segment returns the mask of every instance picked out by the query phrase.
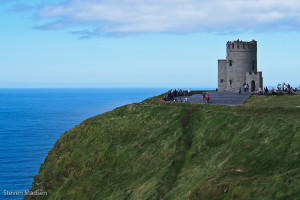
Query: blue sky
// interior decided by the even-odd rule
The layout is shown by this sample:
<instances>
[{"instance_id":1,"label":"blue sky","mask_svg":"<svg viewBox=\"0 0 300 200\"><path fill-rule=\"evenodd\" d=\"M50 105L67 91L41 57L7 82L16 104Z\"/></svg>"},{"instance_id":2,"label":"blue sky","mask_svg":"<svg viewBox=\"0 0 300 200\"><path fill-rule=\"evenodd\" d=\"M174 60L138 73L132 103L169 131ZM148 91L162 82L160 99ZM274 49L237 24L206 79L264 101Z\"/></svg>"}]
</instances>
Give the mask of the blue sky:
<instances>
[{"instance_id":1,"label":"blue sky","mask_svg":"<svg viewBox=\"0 0 300 200\"><path fill-rule=\"evenodd\" d=\"M297 87L300 83L299 79L300 69L298 59L300 51L300 2L296 0L283 1L275 0L212 0L208 1L200 0L100 0L70 0L66 1L58 0L26 0L0 0L0 70L0 88L41 87L149 87L213 88L217 87L217 59L222 59L226 57L225 45L227 41L240 39L246 41L254 39L258 41L258 70L263 71L264 85L275 85L279 82L287 82Z\"/></svg>"}]
</instances>

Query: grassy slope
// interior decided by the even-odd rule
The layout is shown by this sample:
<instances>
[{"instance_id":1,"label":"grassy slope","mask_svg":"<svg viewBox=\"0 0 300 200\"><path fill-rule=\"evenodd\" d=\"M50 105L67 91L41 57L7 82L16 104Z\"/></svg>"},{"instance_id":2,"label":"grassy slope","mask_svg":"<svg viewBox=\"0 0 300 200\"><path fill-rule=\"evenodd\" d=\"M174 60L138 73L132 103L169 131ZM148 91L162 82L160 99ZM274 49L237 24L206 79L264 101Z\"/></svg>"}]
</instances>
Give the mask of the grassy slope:
<instances>
[{"instance_id":1,"label":"grassy slope","mask_svg":"<svg viewBox=\"0 0 300 200\"><path fill-rule=\"evenodd\" d=\"M138 104L128 105L89 119L62 135L50 152L35 179L33 190L41 188L47 191L49 199L173 199L293 199L300 196L300 108L262 107L235 107L185 104L160 102L155 97ZM251 97L258 102L263 102L268 105L275 105L273 97L263 101L256 99L265 97ZM44 198L40 196L35 199Z\"/></svg>"},{"instance_id":2,"label":"grassy slope","mask_svg":"<svg viewBox=\"0 0 300 200\"><path fill-rule=\"evenodd\" d=\"M300 106L300 95L294 95L288 96L290 95L271 96L264 96L254 95L244 103L246 104L244 105L255 106Z\"/></svg>"}]
</instances>

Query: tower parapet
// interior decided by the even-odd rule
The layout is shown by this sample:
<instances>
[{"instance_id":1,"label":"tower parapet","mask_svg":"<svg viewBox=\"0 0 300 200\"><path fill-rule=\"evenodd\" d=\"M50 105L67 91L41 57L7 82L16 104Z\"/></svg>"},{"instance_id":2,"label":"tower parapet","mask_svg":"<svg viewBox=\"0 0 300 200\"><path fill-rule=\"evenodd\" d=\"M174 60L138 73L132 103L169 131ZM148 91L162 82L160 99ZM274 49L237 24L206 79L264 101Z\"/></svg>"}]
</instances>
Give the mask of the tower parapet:
<instances>
[{"instance_id":1,"label":"tower parapet","mask_svg":"<svg viewBox=\"0 0 300 200\"><path fill-rule=\"evenodd\" d=\"M238 40L234 41L228 41L227 44L227 51L255 51L256 53L257 49L257 41L253 40L250 42L246 42L241 40Z\"/></svg>"}]
</instances>

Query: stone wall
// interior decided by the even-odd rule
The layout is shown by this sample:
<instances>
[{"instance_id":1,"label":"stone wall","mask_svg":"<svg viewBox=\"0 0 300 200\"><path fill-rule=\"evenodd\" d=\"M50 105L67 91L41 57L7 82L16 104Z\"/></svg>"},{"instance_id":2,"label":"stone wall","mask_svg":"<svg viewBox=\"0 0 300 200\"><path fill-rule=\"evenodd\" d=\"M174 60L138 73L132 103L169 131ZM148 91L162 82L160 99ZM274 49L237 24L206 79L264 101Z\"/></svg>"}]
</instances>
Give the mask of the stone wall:
<instances>
[{"instance_id":1,"label":"stone wall","mask_svg":"<svg viewBox=\"0 0 300 200\"><path fill-rule=\"evenodd\" d=\"M221 60L218 60L218 90L219 90L223 91L227 89L227 60L225 59Z\"/></svg>"},{"instance_id":2,"label":"stone wall","mask_svg":"<svg viewBox=\"0 0 300 200\"><path fill-rule=\"evenodd\" d=\"M246 81L249 85L249 91L258 91L259 88L262 88L263 90L263 81L262 72L253 73L249 72L247 72L246 75ZM253 80L255 84L255 86L253 89L252 82Z\"/></svg>"}]
</instances>

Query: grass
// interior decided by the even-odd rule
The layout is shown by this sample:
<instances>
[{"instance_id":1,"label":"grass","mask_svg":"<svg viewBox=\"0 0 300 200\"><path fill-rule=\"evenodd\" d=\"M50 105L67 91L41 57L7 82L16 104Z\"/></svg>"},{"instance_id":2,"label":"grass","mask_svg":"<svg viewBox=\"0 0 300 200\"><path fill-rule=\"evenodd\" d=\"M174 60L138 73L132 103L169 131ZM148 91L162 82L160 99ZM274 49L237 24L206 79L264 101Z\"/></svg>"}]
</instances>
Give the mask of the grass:
<instances>
[{"instance_id":1,"label":"grass","mask_svg":"<svg viewBox=\"0 0 300 200\"><path fill-rule=\"evenodd\" d=\"M109 199L113 200L124 199L191 199L297 199L300 195L300 108L281 106L299 105L299 96L286 96L270 97L252 96L243 106L235 107L187 104L181 103L160 102L158 97L148 99L138 104L127 105L87 120L62 135L48 155L34 179L32 191L40 189L48 192L48 196L26 196L25 199Z\"/></svg>"},{"instance_id":2,"label":"grass","mask_svg":"<svg viewBox=\"0 0 300 200\"><path fill-rule=\"evenodd\" d=\"M245 102L245 105L252 106L269 106L267 107L274 106L300 106L300 95L288 95L270 96L272 95L267 96L253 95Z\"/></svg>"}]
</instances>

